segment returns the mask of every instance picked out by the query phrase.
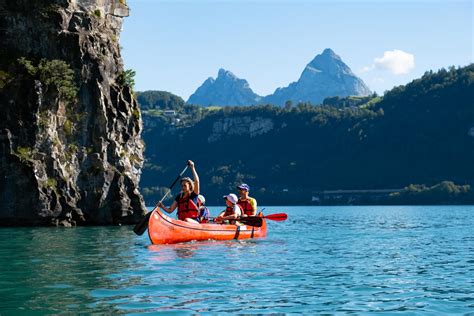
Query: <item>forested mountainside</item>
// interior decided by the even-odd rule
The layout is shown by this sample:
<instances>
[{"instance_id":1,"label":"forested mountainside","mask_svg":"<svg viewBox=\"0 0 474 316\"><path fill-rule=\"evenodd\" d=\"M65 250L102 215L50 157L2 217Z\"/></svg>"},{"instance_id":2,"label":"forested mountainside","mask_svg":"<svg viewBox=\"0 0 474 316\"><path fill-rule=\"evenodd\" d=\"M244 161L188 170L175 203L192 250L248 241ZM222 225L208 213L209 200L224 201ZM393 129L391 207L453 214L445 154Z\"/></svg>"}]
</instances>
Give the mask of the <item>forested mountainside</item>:
<instances>
[{"instance_id":1,"label":"forested mountainside","mask_svg":"<svg viewBox=\"0 0 474 316\"><path fill-rule=\"evenodd\" d=\"M322 203L356 203L402 203L409 195L412 203L464 203L472 200L472 187L474 179L474 64L461 68L426 72L423 77L387 92L382 96L335 98L326 99L321 106L303 103L292 106L280 107L271 105L248 107L203 108L195 106L184 106L173 112L164 112L165 108L156 108L144 112L145 131L143 135L146 145L146 160L141 186L148 202L159 199L164 190L184 166L186 159L193 159L201 176L202 190L211 204L221 204L221 195L233 191L236 183L245 182L251 186L251 192L262 204L299 204Z\"/></svg>"}]
</instances>

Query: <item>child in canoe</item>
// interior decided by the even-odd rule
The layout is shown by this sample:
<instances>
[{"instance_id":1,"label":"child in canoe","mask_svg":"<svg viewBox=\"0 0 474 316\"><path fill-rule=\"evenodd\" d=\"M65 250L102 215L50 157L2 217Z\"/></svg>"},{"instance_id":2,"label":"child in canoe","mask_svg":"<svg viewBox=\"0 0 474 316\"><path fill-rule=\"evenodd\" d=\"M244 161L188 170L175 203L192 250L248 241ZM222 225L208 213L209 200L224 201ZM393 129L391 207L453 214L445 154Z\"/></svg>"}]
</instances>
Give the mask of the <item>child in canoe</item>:
<instances>
[{"instance_id":1,"label":"child in canoe","mask_svg":"<svg viewBox=\"0 0 474 316\"><path fill-rule=\"evenodd\" d=\"M237 196L232 193L227 195L223 196L225 200L227 206L225 210L219 214L219 216L215 218L215 222L220 223L228 222L231 224L238 224L237 219L241 217L242 213L241 207L237 204L238 200Z\"/></svg>"}]
</instances>

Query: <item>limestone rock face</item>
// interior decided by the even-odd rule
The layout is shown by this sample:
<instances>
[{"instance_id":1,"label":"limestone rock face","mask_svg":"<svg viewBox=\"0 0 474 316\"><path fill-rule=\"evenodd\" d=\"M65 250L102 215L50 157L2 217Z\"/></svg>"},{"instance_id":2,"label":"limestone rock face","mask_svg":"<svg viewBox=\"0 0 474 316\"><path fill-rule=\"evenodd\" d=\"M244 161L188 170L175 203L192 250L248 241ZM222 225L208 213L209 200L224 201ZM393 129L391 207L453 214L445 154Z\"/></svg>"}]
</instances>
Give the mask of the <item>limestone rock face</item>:
<instances>
[{"instance_id":1,"label":"limestone rock face","mask_svg":"<svg viewBox=\"0 0 474 316\"><path fill-rule=\"evenodd\" d=\"M140 137L142 127L141 114L125 76L118 42L123 19L130 11L123 0L0 0L0 225L73 225L133 223L145 212L143 200L138 190L138 186L143 160L143 144Z\"/></svg>"},{"instance_id":2,"label":"limestone rock face","mask_svg":"<svg viewBox=\"0 0 474 316\"><path fill-rule=\"evenodd\" d=\"M264 134L270 131L274 128L274 123L272 119L259 117L253 118L249 116L245 116L243 117L225 118L217 121L213 123L212 131L208 138L208 143L214 142L220 139L225 136L234 135L247 135L253 137Z\"/></svg>"},{"instance_id":3,"label":"limestone rock face","mask_svg":"<svg viewBox=\"0 0 474 316\"><path fill-rule=\"evenodd\" d=\"M187 102L188 104L192 104L206 106L218 105L219 106L242 106L255 104L262 98L254 93L245 79L240 79L231 72L220 68L217 78L209 78L197 89L195 93L191 95Z\"/></svg>"},{"instance_id":4,"label":"limestone rock face","mask_svg":"<svg viewBox=\"0 0 474 316\"><path fill-rule=\"evenodd\" d=\"M370 94L371 92L364 82L354 74L348 66L343 62L344 61L329 48L324 50L322 54L318 55L306 66L297 82L293 82L287 87L279 88L272 94L262 99L260 103L266 103L278 105L284 105L286 101L292 101L293 103L306 102L310 102L314 104L320 104L325 98L337 96L344 97L353 95L358 96L365 96Z\"/></svg>"}]
</instances>

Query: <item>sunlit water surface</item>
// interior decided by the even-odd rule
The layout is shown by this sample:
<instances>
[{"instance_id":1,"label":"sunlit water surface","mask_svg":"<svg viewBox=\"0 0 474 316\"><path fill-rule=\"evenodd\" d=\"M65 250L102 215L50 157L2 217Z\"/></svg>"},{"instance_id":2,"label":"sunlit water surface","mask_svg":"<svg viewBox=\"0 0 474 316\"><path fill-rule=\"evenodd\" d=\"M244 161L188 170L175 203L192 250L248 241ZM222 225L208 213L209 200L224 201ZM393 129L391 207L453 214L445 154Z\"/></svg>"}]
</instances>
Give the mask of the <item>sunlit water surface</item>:
<instances>
[{"instance_id":1,"label":"sunlit water surface","mask_svg":"<svg viewBox=\"0 0 474 316\"><path fill-rule=\"evenodd\" d=\"M266 214L284 212L290 216L286 222L269 222L267 239L221 242L198 242L164 246L150 245L147 235L135 236L130 226L116 227L40 228L0 228L0 314L63 313L152 313L202 314L241 313L250 314L327 312L332 313L375 313L387 311L432 314L474 314L474 206L391 206L383 207L365 206L361 207L267 207ZM219 209L213 208L211 213L216 214Z\"/></svg>"}]
</instances>

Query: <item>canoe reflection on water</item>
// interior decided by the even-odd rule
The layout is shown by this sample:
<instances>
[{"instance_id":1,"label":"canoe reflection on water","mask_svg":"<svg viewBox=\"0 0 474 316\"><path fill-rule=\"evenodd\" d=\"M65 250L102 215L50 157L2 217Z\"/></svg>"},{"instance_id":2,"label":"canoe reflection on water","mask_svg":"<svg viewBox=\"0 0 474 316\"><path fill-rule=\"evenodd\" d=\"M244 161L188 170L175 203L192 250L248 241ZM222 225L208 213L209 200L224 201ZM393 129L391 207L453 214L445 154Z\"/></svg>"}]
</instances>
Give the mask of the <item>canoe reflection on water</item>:
<instances>
[{"instance_id":1,"label":"canoe reflection on water","mask_svg":"<svg viewBox=\"0 0 474 316\"><path fill-rule=\"evenodd\" d=\"M163 262L173 261L178 258L183 259L189 259L194 257L200 251L221 253L224 251L223 247L227 250L234 249L244 248L248 251L256 246L258 242L257 240L235 240L223 241L210 240L206 241L192 242L173 244L159 244L147 246L147 249L154 255L150 258L154 261Z\"/></svg>"},{"instance_id":2,"label":"canoe reflection on water","mask_svg":"<svg viewBox=\"0 0 474 316\"><path fill-rule=\"evenodd\" d=\"M170 244L164 245L149 245L147 249L154 253L153 259L157 261L164 262L171 260L175 260L176 258L187 259L192 258L195 254L198 249L202 247L204 242L200 242L199 244L195 243Z\"/></svg>"}]
</instances>

